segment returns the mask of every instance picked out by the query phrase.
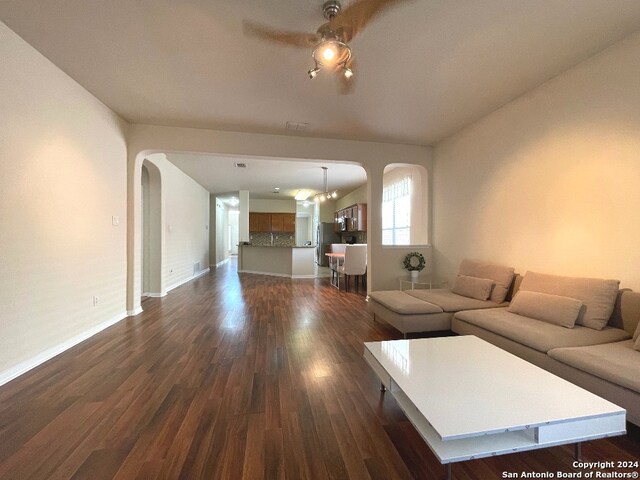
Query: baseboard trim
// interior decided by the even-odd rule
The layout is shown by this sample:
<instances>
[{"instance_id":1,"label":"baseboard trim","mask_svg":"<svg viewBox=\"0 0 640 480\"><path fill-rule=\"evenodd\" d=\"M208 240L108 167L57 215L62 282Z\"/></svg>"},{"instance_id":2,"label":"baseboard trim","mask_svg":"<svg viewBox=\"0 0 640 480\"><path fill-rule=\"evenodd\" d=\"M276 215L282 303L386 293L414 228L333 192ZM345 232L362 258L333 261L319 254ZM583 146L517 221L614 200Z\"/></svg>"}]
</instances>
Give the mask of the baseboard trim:
<instances>
[{"instance_id":1,"label":"baseboard trim","mask_svg":"<svg viewBox=\"0 0 640 480\"><path fill-rule=\"evenodd\" d=\"M226 263L229 262L230 258L229 257L224 260L219 262L214 265L211 265L211 266L216 268L221 266Z\"/></svg>"},{"instance_id":2,"label":"baseboard trim","mask_svg":"<svg viewBox=\"0 0 640 480\"><path fill-rule=\"evenodd\" d=\"M168 287L167 287L166 291L167 293L172 290L182 285L203 275L204 275L210 271L210 267L206 267L208 268L202 270L196 274L183 280Z\"/></svg>"},{"instance_id":3,"label":"baseboard trim","mask_svg":"<svg viewBox=\"0 0 640 480\"><path fill-rule=\"evenodd\" d=\"M120 314L58 345L48 349L36 356L22 362L11 368L0 373L0 386L1 386L22 375L69 349L100 332L124 319L128 316L126 312Z\"/></svg>"},{"instance_id":4,"label":"baseboard trim","mask_svg":"<svg viewBox=\"0 0 640 480\"><path fill-rule=\"evenodd\" d=\"M143 312L141 305L133 310L127 310L127 316L136 316L141 313Z\"/></svg>"},{"instance_id":5,"label":"baseboard trim","mask_svg":"<svg viewBox=\"0 0 640 480\"><path fill-rule=\"evenodd\" d=\"M143 292L142 296L150 297L155 298L160 298L166 296L167 294L166 292L162 293Z\"/></svg>"},{"instance_id":6,"label":"baseboard trim","mask_svg":"<svg viewBox=\"0 0 640 480\"><path fill-rule=\"evenodd\" d=\"M272 276L279 277L295 279L300 279L321 278L314 275L293 275L280 273L266 272L247 270L238 270L238 273L244 273L262 275Z\"/></svg>"}]
</instances>

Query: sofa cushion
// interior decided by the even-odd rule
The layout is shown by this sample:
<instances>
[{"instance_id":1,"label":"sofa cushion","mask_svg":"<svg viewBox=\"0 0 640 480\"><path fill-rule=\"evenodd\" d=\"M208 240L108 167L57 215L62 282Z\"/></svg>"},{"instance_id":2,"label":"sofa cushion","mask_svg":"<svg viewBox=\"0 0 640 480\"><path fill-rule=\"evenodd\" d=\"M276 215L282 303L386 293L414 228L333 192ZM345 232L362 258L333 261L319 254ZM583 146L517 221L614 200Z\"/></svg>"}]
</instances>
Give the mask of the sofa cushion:
<instances>
[{"instance_id":1,"label":"sofa cushion","mask_svg":"<svg viewBox=\"0 0 640 480\"><path fill-rule=\"evenodd\" d=\"M480 300L487 300L490 296L494 284L493 280L484 278L472 277L464 275L458 275L455 280L452 288L452 292L459 295Z\"/></svg>"},{"instance_id":2,"label":"sofa cushion","mask_svg":"<svg viewBox=\"0 0 640 480\"><path fill-rule=\"evenodd\" d=\"M371 292L370 297L390 310L402 314L419 314L442 313L443 309L431 303L421 300L409 295L405 292L399 291L378 291L376 292Z\"/></svg>"},{"instance_id":3,"label":"sofa cushion","mask_svg":"<svg viewBox=\"0 0 640 480\"><path fill-rule=\"evenodd\" d=\"M489 298L492 302L499 303L504 302L514 276L514 269L511 267L507 267L466 259L461 262L459 273L461 275L489 279L493 280L495 284Z\"/></svg>"},{"instance_id":4,"label":"sofa cushion","mask_svg":"<svg viewBox=\"0 0 640 480\"><path fill-rule=\"evenodd\" d=\"M509 312L513 313L569 328L573 328L583 304L580 300L566 297L548 294L530 291L519 291L514 298L508 308Z\"/></svg>"},{"instance_id":5,"label":"sofa cushion","mask_svg":"<svg viewBox=\"0 0 640 480\"><path fill-rule=\"evenodd\" d=\"M490 308L494 308L501 305L490 301L483 301L458 295L446 289L435 289L431 290L414 290L403 292L418 299L441 307L444 312L455 312L463 310L468 310Z\"/></svg>"},{"instance_id":6,"label":"sofa cushion","mask_svg":"<svg viewBox=\"0 0 640 480\"><path fill-rule=\"evenodd\" d=\"M554 359L595 376L640 393L640 353L633 349L633 340L591 346L553 349L547 353Z\"/></svg>"},{"instance_id":7,"label":"sofa cushion","mask_svg":"<svg viewBox=\"0 0 640 480\"><path fill-rule=\"evenodd\" d=\"M640 351L640 336L636 336L635 339L633 348L638 351ZM638 330L640 330L640 325L639 323Z\"/></svg>"},{"instance_id":8,"label":"sofa cushion","mask_svg":"<svg viewBox=\"0 0 640 480\"><path fill-rule=\"evenodd\" d=\"M609 280L589 278L568 277L544 274L533 272L527 272L520 286L520 291L532 291L574 298L583 301L584 307L575 323L597 330L604 328L611 316L617 296L620 282L616 280Z\"/></svg>"},{"instance_id":9,"label":"sofa cushion","mask_svg":"<svg viewBox=\"0 0 640 480\"><path fill-rule=\"evenodd\" d=\"M637 342L637 340L640 339L640 324L639 322L636 328L634 333L633 334L633 339L636 340L636 344Z\"/></svg>"},{"instance_id":10,"label":"sofa cushion","mask_svg":"<svg viewBox=\"0 0 640 480\"><path fill-rule=\"evenodd\" d=\"M606 326L603 330L596 330L577 325L572 329L566 328L509 312L506 308L490 309L460 312L456 313L455 318L504 337L544 353L554 348L592 345L619 341L628 339L630 336L626 331Z\"/></svg>"}]
</instances>

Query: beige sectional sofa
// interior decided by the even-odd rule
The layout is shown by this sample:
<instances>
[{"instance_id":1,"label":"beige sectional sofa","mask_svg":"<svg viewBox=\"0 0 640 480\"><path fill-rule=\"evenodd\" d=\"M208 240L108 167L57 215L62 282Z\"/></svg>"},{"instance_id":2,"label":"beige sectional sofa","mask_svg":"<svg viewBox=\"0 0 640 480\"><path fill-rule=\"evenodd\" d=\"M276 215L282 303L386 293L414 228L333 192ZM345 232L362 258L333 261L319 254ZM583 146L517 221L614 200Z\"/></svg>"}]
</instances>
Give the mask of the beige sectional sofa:
<instances>
[{"instance_id":1,"label":"beige sectional sofa","mask_svg":"<svg viewBox=\"0 0 640 480\"><path fill-rule=\"evenodd\" d=\"M446 290L430 290L372 292L368 308L374 315L388 322L403 333L423 331L450 330L461 335L475 335L598 395L626 409L628 421L640 426L640 293L629 290L619 290L619 281L564 277L527 272L524 277L515 276L512 287L512 302L508 305L501 296L480 300ZM460 275L481 275L488 279L487 267L477 269L479 262L463 261Z\"/></svg>"},{"instance_id":2,"label":"beige sectional sofa","mask_svg":"<svg viewBox=\"0 0 640 480\"><path fill-rule=\"evenodd\" d=\"M640 332L640 294L629 290L620 290L615 293L605 326L600 329L578 324L569 328L511 312L506 308L457 312L452 321L452 330L459 335L475 335L493 344L607 399L626 409L628 421L640 426L640 350L640 340L636 340ZM564 283L571 283L571 279L565 278Z\"/></svg>"},{"instance_id":3,"label":"beige sectional sofa","mask_svg":"<svg viewBox=\"0 0 640 480\"><path fill-rule=\"evenodd\" d=\"M371 292L368 301L368 309L375 319L382 319L404 334L405 338L407 333L433 331L445 331L451 329L451 321L456 311L486 309L506 306L505 300L514 277L514 269L471 260L462 260L458 276L489 280L489 290L477 291L473 289L478 285L465 285L462 290L471 289L470 293L480 298L472 298L455 292L456 283L451 290L445 289Z\"/></svg>"}]
</instances>

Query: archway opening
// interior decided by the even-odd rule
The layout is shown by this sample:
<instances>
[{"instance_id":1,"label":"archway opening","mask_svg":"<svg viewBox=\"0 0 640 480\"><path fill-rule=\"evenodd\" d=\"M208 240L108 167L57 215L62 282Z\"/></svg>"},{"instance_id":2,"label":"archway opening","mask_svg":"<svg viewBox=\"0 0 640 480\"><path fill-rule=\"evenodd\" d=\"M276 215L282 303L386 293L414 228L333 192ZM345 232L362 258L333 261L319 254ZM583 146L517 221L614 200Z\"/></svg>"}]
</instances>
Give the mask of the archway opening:
<instances>
[{"instance_id":1,"label":"archway opening","mask_svg":"<svg viewBox=\"0 0 640 480\"><path fill-rule=\"evenodd\" d=\"M142 262L141 297L160 297L166 294L163 288L162 275L162 230L161 181L160 171L150 160L144 160L142 167L141 181L142 189Z\"/></svg>"}]
</instances>

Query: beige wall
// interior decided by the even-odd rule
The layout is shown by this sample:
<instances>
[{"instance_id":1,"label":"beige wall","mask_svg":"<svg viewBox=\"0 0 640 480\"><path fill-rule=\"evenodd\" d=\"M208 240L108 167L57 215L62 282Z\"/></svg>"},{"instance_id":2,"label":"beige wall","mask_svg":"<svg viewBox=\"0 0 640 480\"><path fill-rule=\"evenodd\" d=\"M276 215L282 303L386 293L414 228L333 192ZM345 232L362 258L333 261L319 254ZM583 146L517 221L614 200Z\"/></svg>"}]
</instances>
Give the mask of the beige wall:
<instances>
[{"instance_id":1,"label":"beige wall","mask_svg":"<svg viewBox=\"0 0 640 480\"><path fill-rule=\"evenodd\" d=\"M345 208L358 203L367 203L366 190L366 184L365 184L342 197L339 197L336 201L335 209L338 210Z\"/></svg>"},{"instance_id":2,"label":"beige wall","mask_svg":"<svg viewBox=\"0 0 640 480\"><path fill-rule=\"evenodd\" d=\"M209 264L209 192L166 159L164 154L149 155L147 159L153 163L159 170L162 196L163 222L162 228L164 237L162 244L162 267L163 291L168 290L188 280L194 276L194 263L200 262L200 271L206 269Z\"/></svg>"},{"instance_id":3,"label":"beige wall","mask_svg":"<svg viewBox=\"0 0 640 480\"><path fill-rule=\"evenodd\" d=\"M296 213L296 201L293 199L284 200L260 199L256 199L250 198L249 203L249 211L252 212L275 213Z\"/></svg>"},{"instance_id":4,"label":"beige wall","mask_svg":"<svg viewBox=\"0 0 640 480\"><path fill-rule=\"evenodd\" d=\"M125 123L95 98L0 22L0 219L0 384L92 333L125 316L127 202ZM118 217L120 225L112 226L112 216ZM98 297L97 306L93 301L94 296Z\"/></svg>"},{"instance_id":5,"label":"beige wall","mask_svg":"<svg viewBox=\"0 0 640 480\"><path fill-rule=\"evenodd\" d=\"M335 213L337 209L336 204L336 200L328 200L319 203L319 222L322 223L326 222L333 223L335 218Z\"/></svg>"},{"instance_id":6,"label":"beige wall","mask_svg":"<svg viewBox=\"0 0 640 480\"><path fill-rule=\"evenodd\" d=\"M215 209L212 215L212 220L215 230L215 235L212 235L215 245L215 259L211 262L213 266L228 259L229 255L228 253L229 249L226 232L228 227L228 211L224 202L212 196L215 201L214 205Z\"/></svg>"},{"instance_id":7,"label":"beige wall","mask_svg":"<svg viewBox=\"0 0 640 480\"><path fill-rule=\"evenodd\" d=\"M622 286L640 290L640 224L638 217L640 204L640 34L636 34L509 104L437 146L435 153L433 207L437 272L449 277L454 274L461 259L468 256L513 265L521 274L528 270L562 274L614 278L622 280Z\"/></svg>"}]
</instances>

